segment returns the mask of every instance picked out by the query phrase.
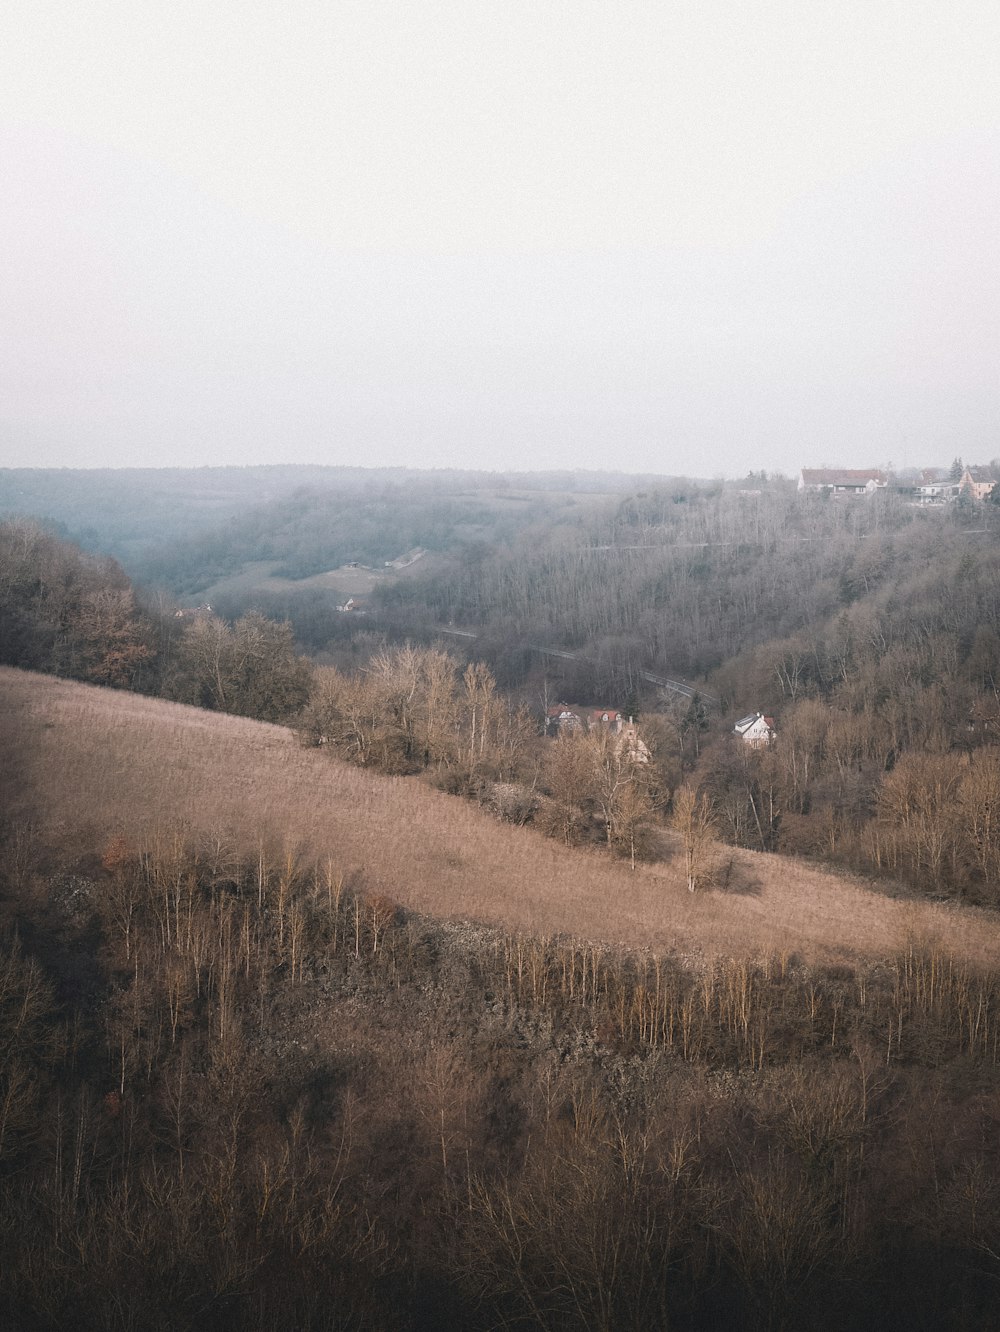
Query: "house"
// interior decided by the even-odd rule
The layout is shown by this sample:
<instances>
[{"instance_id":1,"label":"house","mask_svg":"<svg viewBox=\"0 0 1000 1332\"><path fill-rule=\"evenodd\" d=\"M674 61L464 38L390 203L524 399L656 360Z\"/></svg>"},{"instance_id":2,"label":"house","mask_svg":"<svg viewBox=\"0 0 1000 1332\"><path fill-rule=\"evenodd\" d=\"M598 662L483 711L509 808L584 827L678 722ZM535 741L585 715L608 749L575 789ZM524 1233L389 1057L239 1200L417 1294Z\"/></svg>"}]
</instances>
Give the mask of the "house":
<instances>
[{"instance_id":1,"label":"house","mask_svg":"<svg viewBox=\"0 0 1000 1332\"><path fill-rule=\"evenodd\" d=\"M746 716L737 721L734 726L734 733L739 736L745 744L755 749L767 747L772 743L776 736L773 718L758 712Z\"/></svg>"},{"instance_id":2,"label":"house","mask_svg":"<svg viewBox=\"0 0 1000 1332\"><path fill-rule=\"evenodd\" d=\"M556 736L576 732L604 730L615 737L615 752L623 753L630 762L645 764L651 762L651 752L641 737L634 720L630 717L626 720L622 713L612 708L582 708L577 705L560 704L547 709L546 722L546 735Z\"/></svg>"},{"instance_id":3,"label":"house","mask_svg":"<svg viewBox=\"0 0 1000 1332\"><path fill-rule=\"evenodd\" d=\"M915 490L915 500L920 506L938 505L957 498L959 491L959 483L951 479L947 469L935 468L923 468L920 473Z\"/></svg>"},{"instance_id":4,"label":"house","mask_svg":"<svg viewBox=\"0 0 1000 1332\"><path fill-rule=\"evenodd\" d=\"M631 718L622 726L619 737L619 744L624 750L627 758L633 763L640 763L645 764L651 762L651 754L648 747L641 737L634 722Z\"/></svg>"},{"instance_id":5,"label":"house","mask_svg":"<svg viewBox=\"0 0 1000 1332\"><path fill-rule=\"evenodd\" d=\"M362 599L354 597L349 597L345 603L337 607L338 611L345 613L365 614L364 603Z\"/></svg>"},{"instance_id":6,"label":"house","mask_svg":"<svg viewBox=\"0 0 1000 1332\"><path fill-rule=\"evenodd\" d=\"M858 470L829 468L817 469L807 469L803 468L800 473L798 492L807 491L837 495L868 495L888 485L888 474L880 469L866 469Z\"/></svg>"},{"instance_id":7,"label":"house","mask_svg":"<svg viewBox=\"0 0 1000 1332\"><path fill-rule=\"evenodd\" d=\"M966 466L958 484L960 493L965 494L978 501L986 500L991 494L998 478L996 472L992 467L980 466Z\"/></svg>"},{"instance_id":8,"label":"house","mask_svg":"<svg viewBox=\"0 0 1000 1332\"><path fill-rule=\"evenodd\" d=\"M176 619L190 620L191 619L198 619L212 614L212 606L208 603L203 603L197 607L191 608L180 608L176 610L174 614Z\"/></svg>"},{"instance_id":9,"label":"house","mask_svg":"<svg viewBox=\"0 0 1000 1332\"><path fill-rule=\"evenodd\" d=\"M576 730L588 730L602 726L616 735L621 732L625 723L622 714L613 708L585 708L578 705L559 704L547 709L546 720L546 734L556 734Z\"/></svg>"}]
</instances>

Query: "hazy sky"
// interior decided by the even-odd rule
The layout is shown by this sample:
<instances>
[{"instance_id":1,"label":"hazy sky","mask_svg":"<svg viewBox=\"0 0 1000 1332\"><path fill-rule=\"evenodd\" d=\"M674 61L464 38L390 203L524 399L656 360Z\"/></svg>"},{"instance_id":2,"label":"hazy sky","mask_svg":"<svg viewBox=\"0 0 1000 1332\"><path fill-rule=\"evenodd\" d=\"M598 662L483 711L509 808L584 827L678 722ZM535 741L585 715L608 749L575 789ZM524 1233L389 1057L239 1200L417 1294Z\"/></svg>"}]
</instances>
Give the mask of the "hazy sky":
<instances>
[{"instance_id":1,"label":"hazy sky","mask_svg":"<svg viewBox=\"0 0 1000 1332\"><path fill-rule=\"evenodd\" d=\"M28 467L294 461L504 468L591 467L709 474L818 465L984 461L1000 453L1000 4L995 0L670 1L446 0L6 0L0 10L0 464Z\"/></svg>"}]
</instances>

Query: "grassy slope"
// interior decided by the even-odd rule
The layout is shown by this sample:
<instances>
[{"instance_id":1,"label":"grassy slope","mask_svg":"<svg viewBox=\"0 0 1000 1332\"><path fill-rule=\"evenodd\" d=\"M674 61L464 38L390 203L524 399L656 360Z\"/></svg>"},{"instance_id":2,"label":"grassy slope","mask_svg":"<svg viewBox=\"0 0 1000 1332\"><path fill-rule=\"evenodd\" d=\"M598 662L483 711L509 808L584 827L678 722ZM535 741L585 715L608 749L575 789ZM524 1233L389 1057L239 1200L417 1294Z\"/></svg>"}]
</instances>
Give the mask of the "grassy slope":
<instances>
[{"instance_id":1,"label":"grassy slope","mask_svg":"<svg viewBox=\"0 0 1000 1332\"><path fill-rule=\"evenodd\" d=\"M411 577L428 569L436 569L445 562L442 557L430 555L401 570L341 567L299 579L292 579L276 576L273 572L280 562L271 560L252 562L244 566L240 572L220 578L201 591L180 597L181 604L195 606L205 601L211 603L225 597L251 599L255 593L294 595L299 592L317 590L328 592L339 602L351 596L368 597L379 586L400 579Z\"/></svg>"},{"instance_id":2,"label":"grassy slope","mask_svg":"<svg viewBox=\"0 0 1000 1332\"><path fill-rule=\"evenodd\" d=\"M949 950L974 960L998 955L1000 921L989 915L926 903L897 901L869 892L861 884L778 857L738 852L730 890L688 894L678 864L662 863L632 871L595 853L567 850L531 831L500 825L470 804L443 795L412 779L391 779L349 767L323 752L302 750L286 729L2 667L0 674L0 803L12 818L30 818L47 844L82 855L102 845L120 827L139 837L181 828L250 850L262 838L311 855L330 856L370 892L382 892L403 904L444 918L477 920L537 934L557 934L690 956L791 951L810 959L882 954L904 944L908 937L936 939Z\"/></svg>"}]
</instances>

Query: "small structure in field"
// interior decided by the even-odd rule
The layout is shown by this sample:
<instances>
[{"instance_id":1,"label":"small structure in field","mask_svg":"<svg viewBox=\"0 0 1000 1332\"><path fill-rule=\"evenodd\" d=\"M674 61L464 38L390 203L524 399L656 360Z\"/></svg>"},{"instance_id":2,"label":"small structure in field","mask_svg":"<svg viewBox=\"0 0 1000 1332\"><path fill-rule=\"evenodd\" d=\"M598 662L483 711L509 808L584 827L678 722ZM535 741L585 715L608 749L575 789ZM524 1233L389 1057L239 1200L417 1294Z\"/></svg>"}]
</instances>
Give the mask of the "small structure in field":
<instances>
[{"instance_id":1,"label":"small structure in field","mask_svg":"<svg viewBox=\"0 0 1000 1332\"><path fill-rule=\"evenodd\" d=\"M755 749L767 747L773 742L776 736L773 717L766 716L762 713L758 712L746 716L738 720L734 726L734 733L739 736L745 744Z\"/></svg>"}]
</instances>

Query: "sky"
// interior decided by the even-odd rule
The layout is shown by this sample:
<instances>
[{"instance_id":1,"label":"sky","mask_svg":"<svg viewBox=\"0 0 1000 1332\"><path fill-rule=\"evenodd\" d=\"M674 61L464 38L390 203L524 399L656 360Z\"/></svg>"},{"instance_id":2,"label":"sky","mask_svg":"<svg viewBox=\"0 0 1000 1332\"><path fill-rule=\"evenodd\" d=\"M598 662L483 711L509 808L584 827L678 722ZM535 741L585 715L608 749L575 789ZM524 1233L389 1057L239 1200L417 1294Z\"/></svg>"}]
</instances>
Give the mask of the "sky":
<instances>
[{"instance_id":1,"label":"sky","mask_svg":"<svg viewBox=\"0 0 1000 1332\"><path fill-rule=\"evenodd\" d=\"M1000 6L993 0L658 0L492 0L6 0L0 11L0 465L95 467L295 462L501 469L587 468L711 476L818 466L919 466L1000 456Z\"/></svg>"}]
</instances>

